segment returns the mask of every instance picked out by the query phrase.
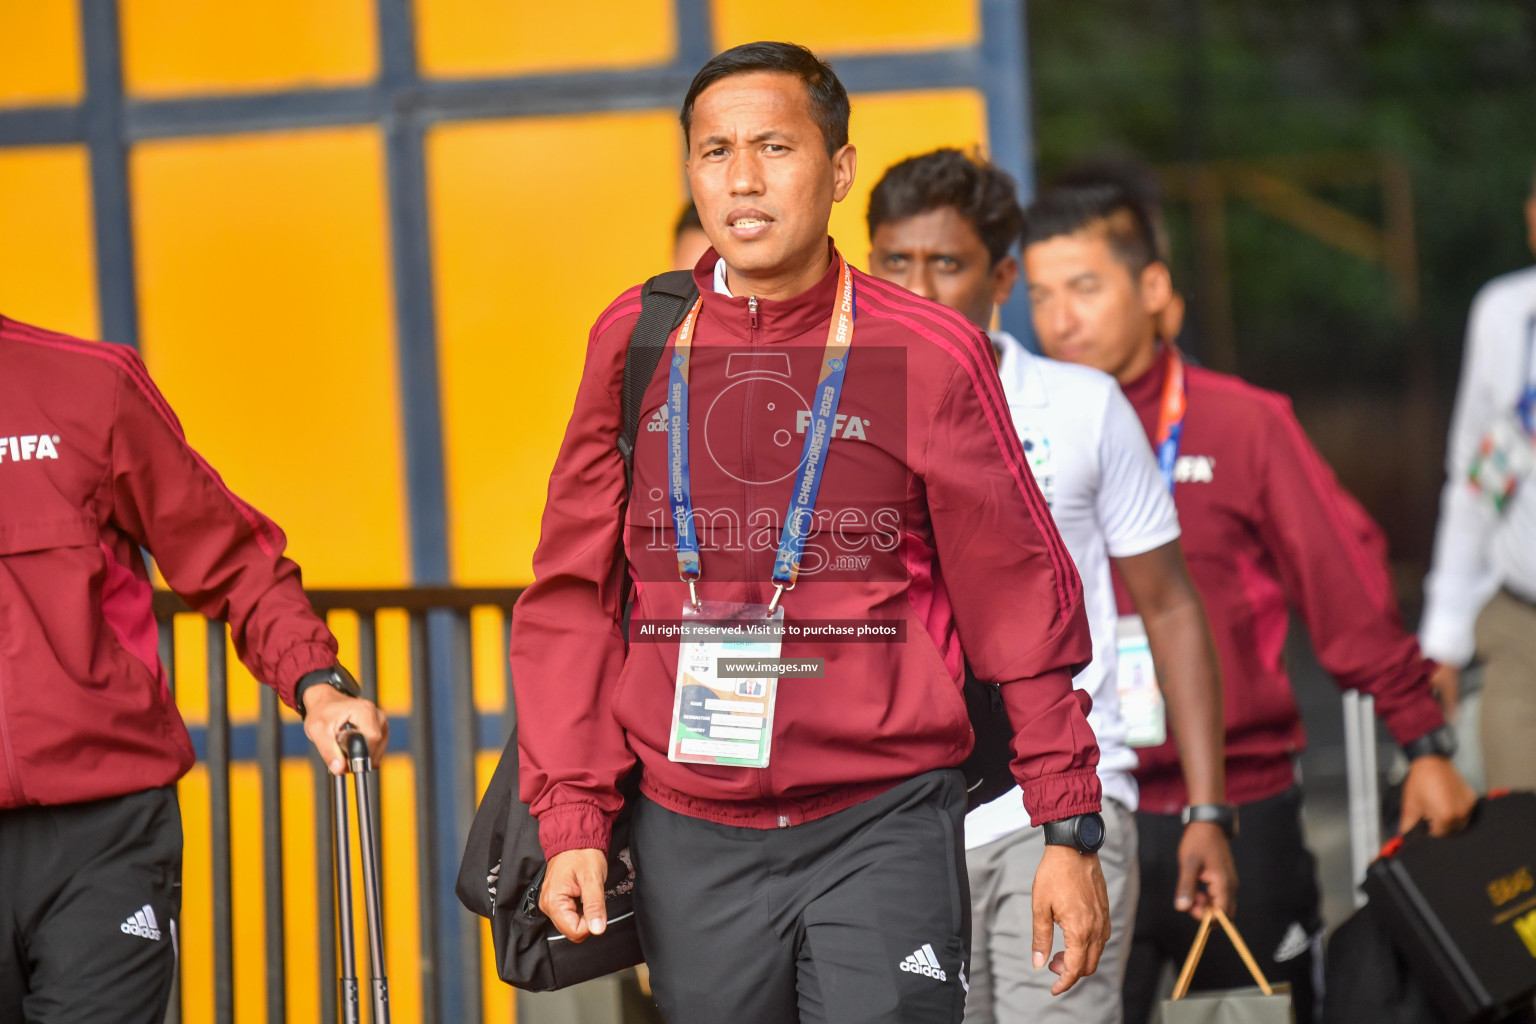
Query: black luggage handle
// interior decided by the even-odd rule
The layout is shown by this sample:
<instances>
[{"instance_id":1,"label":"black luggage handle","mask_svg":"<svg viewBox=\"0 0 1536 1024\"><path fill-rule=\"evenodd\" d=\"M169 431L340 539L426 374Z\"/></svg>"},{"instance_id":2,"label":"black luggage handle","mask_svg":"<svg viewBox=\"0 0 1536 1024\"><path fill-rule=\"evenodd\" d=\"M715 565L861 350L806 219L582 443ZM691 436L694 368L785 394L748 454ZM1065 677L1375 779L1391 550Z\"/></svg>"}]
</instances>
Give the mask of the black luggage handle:
<instances>
[{"instance_id":1,"label":"black luggage handle","mask_svg":"<svg viewBox=\"0 0 1536 1024\"><path fill-rule=\"evenodd\" d=\"M370 788L371 760L366 739L354 729L348 728L340 738L349 758L347 767L354 780L358 810L358 830L370 958L373 1017L374 1024L390 1024L387 974L384 951L378 839L376 835ZM341 967L340 987L343 1021L347 1024L359 1024L361 1019L359 985L355 970L355 944L353 928L350 842L346 785L342 776L333 776L333 835L336 865Z\"/></svg>"}]
</instances>

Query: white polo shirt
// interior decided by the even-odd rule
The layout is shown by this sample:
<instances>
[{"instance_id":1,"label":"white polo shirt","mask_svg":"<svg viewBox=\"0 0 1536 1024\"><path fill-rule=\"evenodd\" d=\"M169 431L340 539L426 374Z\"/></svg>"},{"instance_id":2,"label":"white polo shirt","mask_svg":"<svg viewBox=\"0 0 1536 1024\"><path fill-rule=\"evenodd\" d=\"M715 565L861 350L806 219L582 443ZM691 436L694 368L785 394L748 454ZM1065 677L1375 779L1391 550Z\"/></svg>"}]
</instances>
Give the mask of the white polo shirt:
<instances>
[{"instance_id":1,"label":"white polo shirt","mask_svg":"<svg viewBox=\"0 0 1536 1024\"><path fill-rule=\"evenodd\" d=\"M1073 681L1094 699L1089 719L1101 747L1098 771L1105 796L1135 810L1138 790L1131 774L1139 761L1126 742L1127 729L1121 717L1116 682L1116 604L1109 559L1141 555L1180 537L1177 513L1139 419L1113 377L1093 369L1036 356L1010 335L999 331L991 336L1001 352L999 372L1014 423L1036 480L1052 510L1056 525L1080 572L1093 646L1093 661ZM971 850L1031 825L1017 789L969 813L966 820L966 847Z\"/></svg>"}]
</instances>

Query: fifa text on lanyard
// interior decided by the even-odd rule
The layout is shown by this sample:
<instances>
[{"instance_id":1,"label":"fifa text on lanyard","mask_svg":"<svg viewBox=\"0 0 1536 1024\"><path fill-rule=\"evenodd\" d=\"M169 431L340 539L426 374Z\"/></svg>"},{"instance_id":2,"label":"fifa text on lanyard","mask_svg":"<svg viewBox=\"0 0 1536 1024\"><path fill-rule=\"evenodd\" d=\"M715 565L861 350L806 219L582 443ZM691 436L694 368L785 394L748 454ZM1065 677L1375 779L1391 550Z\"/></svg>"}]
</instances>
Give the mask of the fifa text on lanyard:
<instances>
[{"instance_id":1,"label":"fifa text on lanyard","mask_svg":"<svg viewBox=\"0 0 1536 1024\"><path fill-rule=\"evenodd\" d=\"M839 256L837 302L829 331L801 459L771 576L777 588L767 608L771 616L785 592L795 586L806 539L814 520L814 511L827 452L831 441L854 330L854 292L852 274L846 262ZM680 577L689 584L691 602L695 609L701 607L696 585L701 576L700 554L691 501L688 429L688 378L692 341L703 298L696 301L679 330L670 367L668 391L668 467L669 493Z\"/></svg>"}]
</instances>

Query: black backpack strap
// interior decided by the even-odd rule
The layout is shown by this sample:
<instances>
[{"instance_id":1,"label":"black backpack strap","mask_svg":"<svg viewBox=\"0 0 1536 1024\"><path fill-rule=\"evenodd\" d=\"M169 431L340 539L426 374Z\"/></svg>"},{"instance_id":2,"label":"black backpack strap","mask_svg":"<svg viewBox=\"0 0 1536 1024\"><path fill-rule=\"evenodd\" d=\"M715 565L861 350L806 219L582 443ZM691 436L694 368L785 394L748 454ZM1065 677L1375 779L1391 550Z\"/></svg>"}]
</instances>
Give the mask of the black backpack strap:
<instances>
[{"instance_id":1,"label":"black backpack strap","mask_svg":"<svg viewBox=\"0 0 1536 1024\"><path fill-rule=\"evenodd\" d=\"M634 449L639 429L644 398L669 337L682 321L699 295L690 270L663 273L648 280L642 290L642 311L631 336L625 359L621 400L622 428L617 445L626 465L626 485L632 477Z\"/></svg>"}]
</instances>

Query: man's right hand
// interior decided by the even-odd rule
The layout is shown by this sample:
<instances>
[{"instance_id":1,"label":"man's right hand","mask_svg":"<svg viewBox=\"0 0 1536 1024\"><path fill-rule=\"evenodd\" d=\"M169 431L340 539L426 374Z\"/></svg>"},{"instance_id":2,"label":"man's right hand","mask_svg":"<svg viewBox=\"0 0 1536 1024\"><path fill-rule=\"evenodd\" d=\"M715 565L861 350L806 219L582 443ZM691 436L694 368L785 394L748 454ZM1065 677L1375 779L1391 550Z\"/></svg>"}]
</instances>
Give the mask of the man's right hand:
<instances>
[{"instance_id":1,"label":"man's right hand","mask_svg":"<svg viewBox=\"0 0 1536 1024\"><path fill-rule=\"evenodd\" d=\"M1071 988L1083 977L1096 971L1104 948L1110 938L1111 922L1106 884L1097 854L1083 854L1068 846L1047 845L1034 878L1032 894L1033 935L1033 962L1036 970L1045 965L1058 977L1051 989L1052 996L1059 996ZM1051 956L1055 924L1062 928L1065 948Z\"/></svg>"},{"instance_id":2,"label":"man's right hand","mask_svg":"<svg viewBox=\"0 0 1536 1024\"><path fill-rule=\"evenodd\" d=\"M575 943L582 942L591 935L601 935L607 925L604 889L607 873L607 857L604 851L589 848L564 851L554 856L548 862L539 901L540 908L562 934Z\"/></svg>"},{"instance_id":3,"label":"man's right hand","mask_svg":"<svg viewBox=\"0 0 1536 1024\"><path fill-rule=\"evenodd\" d=\"M1431 835L1437 837L1462 831L1470 819L1478 797L1449 759L1436 755L1426 755L1414 759L1410 764L1408 775L1403 784L1400 831L1405 833L1424 819L1428 822Z\"/></svg>"},{"instance_id":4,"label":"man's right hand","mask_svg":"<svg viewBox=\"0 0 1536 1024\"><path fill-rule=\"evenodd\" d=\"M1197 919L1203 917L1207 906L1213 903L1230 917L1235 911L1235 898L1238 882L1234 861L1229 842L1221 827L1211 822L1196 821L1187 825L1178 850L1180 872L1175 895L1175 909L1187 912Z\"/></svg>"}]
</instances>

